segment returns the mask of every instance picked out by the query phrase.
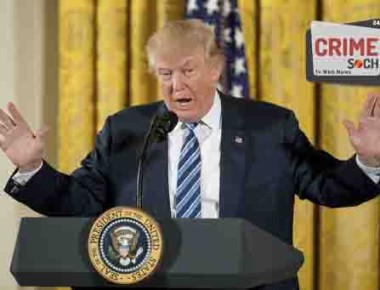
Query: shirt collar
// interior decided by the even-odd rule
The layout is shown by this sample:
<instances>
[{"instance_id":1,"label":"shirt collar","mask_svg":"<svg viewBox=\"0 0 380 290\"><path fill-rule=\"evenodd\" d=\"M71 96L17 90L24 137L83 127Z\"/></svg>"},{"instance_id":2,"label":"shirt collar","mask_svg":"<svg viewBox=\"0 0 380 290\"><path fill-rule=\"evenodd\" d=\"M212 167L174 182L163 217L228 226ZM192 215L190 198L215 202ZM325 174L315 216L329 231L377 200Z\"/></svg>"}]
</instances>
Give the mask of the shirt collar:
<instances>
[{"instance_id":1,"label":"shirt collar","mask_svg":"<svg viewBox=\"0 0 380 290\"><path fill-rule=\"evenodd\" d=\"M221 102L219 94L216 90L215 93L212 107L211 108L207 114L201 119L202 123L203 123L212 129L219 129L220 127L221 113Z\"/></svg>"},{"instance_id":2,"label":"shirt collar","mask_svg":"<svg viewBox=\"0 0 380 290\"><path fill-rule=\"evenodd\" d=\"M219 94L216 90L214 96L213 104L211 108L205 116L201 119L200 123L212 129L219 129L221 128L220 123L221 125L221 102ZM183 126L183 122L179 121L171 133L174 133L180 131Z\"/></svg>"}]
</instances>

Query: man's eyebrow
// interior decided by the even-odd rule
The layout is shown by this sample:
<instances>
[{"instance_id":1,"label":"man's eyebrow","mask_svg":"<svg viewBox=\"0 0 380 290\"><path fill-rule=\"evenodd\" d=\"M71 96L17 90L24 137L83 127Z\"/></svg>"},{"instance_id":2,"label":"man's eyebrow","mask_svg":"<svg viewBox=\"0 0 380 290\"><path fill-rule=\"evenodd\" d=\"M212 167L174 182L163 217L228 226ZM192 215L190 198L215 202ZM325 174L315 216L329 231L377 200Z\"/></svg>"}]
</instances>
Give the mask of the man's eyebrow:
<instances>
[{"instance_id":1,"label":"man's eyebrow","mask_svg":"<svg viewBox=\"0 0 380 290\"><path fill-rule=\"evenodd\" d=\"M193 60L187 60L181 65L183 66L194 65L195 63L195 61Z\"/></svg>"},{"instance_id":2,"label":"man's eyebrow","mask_svg":"<svg viewBox=\"0 0 380 290\"><path fill-rule=\"evenodd\" d=\"M184 62L181 66L182 67L195 66L196 64L197 63L193 60L188 60Z\"/></svg>"}]
</instances>

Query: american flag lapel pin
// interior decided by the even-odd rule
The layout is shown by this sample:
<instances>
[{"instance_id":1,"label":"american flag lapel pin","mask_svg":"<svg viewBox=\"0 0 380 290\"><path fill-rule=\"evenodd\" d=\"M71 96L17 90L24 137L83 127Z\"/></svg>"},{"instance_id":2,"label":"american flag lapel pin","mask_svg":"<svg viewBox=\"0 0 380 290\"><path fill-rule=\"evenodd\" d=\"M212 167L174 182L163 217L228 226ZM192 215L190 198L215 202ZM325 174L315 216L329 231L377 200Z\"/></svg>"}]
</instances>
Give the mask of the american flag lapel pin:
<instances>
[{"instance_id":1,"label":"american flag lapel pin","mask_svg":"<svg viewBox=\"0 0 380 290\"><path fill-rule=\"evenodd\" d=\"M234 141L234 142L238 144L242 144L243 142L243 138L240 136L235 136Z\"/></svg>"}]
</instances>

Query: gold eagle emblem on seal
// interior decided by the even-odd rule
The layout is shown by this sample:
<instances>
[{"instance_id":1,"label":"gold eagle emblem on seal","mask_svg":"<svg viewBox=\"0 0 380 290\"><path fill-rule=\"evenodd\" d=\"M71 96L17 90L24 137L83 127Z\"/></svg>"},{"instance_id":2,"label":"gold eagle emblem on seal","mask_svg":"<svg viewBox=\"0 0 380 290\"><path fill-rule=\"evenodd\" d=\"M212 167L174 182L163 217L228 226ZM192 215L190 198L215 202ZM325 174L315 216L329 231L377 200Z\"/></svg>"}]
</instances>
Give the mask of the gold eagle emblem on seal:
<instances>
[{"instance_id":1,"label":"gold eagle emblem on seal","mask_svg":"<svg viewBox=\"0 0 380 290\"><path fill-rule=\"evenodd\" d=\"M159 224L148 214L136 208L126 207L115 207L105 212L96 219L91 228L88 238L88 252L91 263L97 272L108 281L118 284L132 284L140 282L154 273L157 269L162 256L163 248L163 236Z\"/></svg>"}]
</instances>

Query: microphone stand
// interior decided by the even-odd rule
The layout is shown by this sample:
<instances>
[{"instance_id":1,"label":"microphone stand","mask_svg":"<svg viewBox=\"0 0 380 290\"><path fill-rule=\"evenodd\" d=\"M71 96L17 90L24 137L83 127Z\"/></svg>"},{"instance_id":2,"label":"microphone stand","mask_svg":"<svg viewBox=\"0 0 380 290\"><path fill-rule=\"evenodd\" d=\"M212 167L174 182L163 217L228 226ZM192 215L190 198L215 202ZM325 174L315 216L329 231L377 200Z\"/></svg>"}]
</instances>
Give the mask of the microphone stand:
<instances>
[{"instance_id":1,"label":"microphone stand","mask_svg":"<svg viewBox=\"0 0 380 290\"><path fill-rule=\"evenodd\" d=\"M142 191L143 183L143 168L145 164L147 157L147 151L151 143L156 142L160 142L164 140L169 132L174 128L178 121L178 117L174 113L169 111L166 115L162 116L154 116L149 129L148 133L145 138L142 151L140 157L138 161L137 182L137 187L136 204L137 208L142 209L143 205L143 189Z\"/></svg>"},{"instance_id":2,"label":"microphone stand","mask_svg":"<svg viewBox=\"0 0 380 290\"><path fill-rule=\"evenodd\" d=\"M149 146L150 142L149 142L152 137L152 132L154 129L154 124L156 123L157 117L156 115L152 121L149 131L145 138L142 151L140 157L138 161L137 182L137 187L136 204L137 208L141 209L143 208L142 199L142 195L143 177L142 170L143 172L143 167L145 163L147 154L147 150Z\"/></svg>"},{"instance_id":3,"label":"microphone stand","mask_svg":"<svg viewBox=\"0 0 380 290\"><path fill-rule=\"evenodd\" d=\"M140 158L138 164L137 183L137 190L136 201L136 205L138 209L142 209L143 208L142 199L142 185L143 181L142 168L144 164L145 160L145 158Z\"/></svg>"}]
</instances>

